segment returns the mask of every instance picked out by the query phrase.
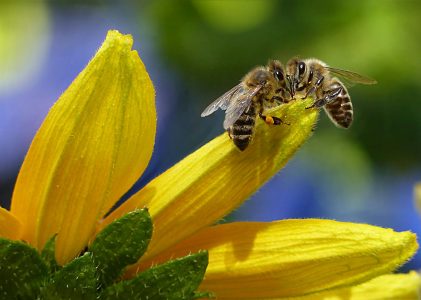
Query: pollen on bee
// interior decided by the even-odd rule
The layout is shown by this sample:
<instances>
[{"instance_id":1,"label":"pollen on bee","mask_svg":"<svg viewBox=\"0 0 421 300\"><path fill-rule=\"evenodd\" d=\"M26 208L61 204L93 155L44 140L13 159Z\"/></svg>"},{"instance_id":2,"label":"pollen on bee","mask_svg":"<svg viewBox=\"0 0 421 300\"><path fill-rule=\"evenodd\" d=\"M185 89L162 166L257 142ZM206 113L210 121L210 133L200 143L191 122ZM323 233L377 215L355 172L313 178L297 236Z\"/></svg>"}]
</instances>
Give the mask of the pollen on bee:
<instances>
[{"instance_id":1,"label":"pollen on bee","mask_svg":"<svg viewBox=\"0 0 421 300\"><path fill-rule=\"evenodd\" d=\"M273 118L274 117L268 116L266 116L265 121L266 123L270 125L274 125L275 123L275 122Z\"/></svg>"}]
</instances>

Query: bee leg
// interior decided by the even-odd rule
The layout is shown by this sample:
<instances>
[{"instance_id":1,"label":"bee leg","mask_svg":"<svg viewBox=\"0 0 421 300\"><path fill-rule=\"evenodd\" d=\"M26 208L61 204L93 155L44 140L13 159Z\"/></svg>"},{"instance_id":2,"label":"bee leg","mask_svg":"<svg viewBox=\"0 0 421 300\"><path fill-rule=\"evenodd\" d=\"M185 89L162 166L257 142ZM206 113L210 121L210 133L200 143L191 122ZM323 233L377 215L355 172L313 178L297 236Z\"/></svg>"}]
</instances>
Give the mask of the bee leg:
<instances>
[{"instance_id":1,"label":"bee leg","mask_svg":"<svg viewBox=\"0 0 421 300\"><path fill-rule=\"evenodd\" d=\"M273 116L263 115L260 111L259 116L263 121L269 125L278 125L283 124L290 125L290 124L285 122L281 119L277 117Z\"/></svg>"},{"instance_id":2,"label":"bee leg","mask_svg":"<svg viewBox=\"0 0 421 300\"><path fill-rule=\"evenodd\" d=\"M282 97L278 96L274 96L271 98L265 98L266 102L264 103L268 105L268 107L275 107L280 105L284 103L285 103ZM262 109L261 113L263 111Z\"/></svg>"},{"instance_id":3,"label":"bee leg","mask_svg":"<svg viewBox=\"0 0 421 300\"><path fill-rule=\"evenodd\" d=\"M306 109L310 109L315 107L318 108L322 107L325 105L330 103L334 101L343 90L342 87L340 87L333 90L328 91L324 97L315 101L311 106L307 107L306 108Z\"/></svg>"},{"instance_id":4,"label":"bee leg","mask_svg":"<svg viewBox=\"0 0 421 300\"><path fill-rule=\"evenodd\" d=\"M287 89L286 91L289 95L289 100L285 100L284 98L284 102L287 103L292 100L294 99L294 94L293 96L292 92Z\"/></svg>"},{"instance_id":5,"label":"bee leg","mask_svg":"<svg viewBox=\"0 0 421 300\"><path fill-rule=\"evenodd\" d=\"M227 132L230 139L232 139L231 132L231 127L227 129Z\"/></svg>"},{"instance_id":6,"label":"bee leg","mask_svg":"<svg viewBox=\"0 0 421 300\"><path fill-rule=\"evenodd\" d=\"M274 96L268 101L272 102L277 101L283 102L283 101L282 97L278 96Z\"/></svg>"},{"instance_id":7,"label":"bee leg","mask_svg":"<svg viewBox=\"0 0 421 300\"><path fill-rule=\"evenodd\" d=\"M312 88L308 90L304 97L303 96L302 100L306 99L309 95L315 92L318 87L320 87L324 79L324 76L321 76L316 82Z\"/></svg>"},{"instance_id":8,"label":"bee leg","mask_svg":"<svg viewBox=\"0 0 421 300\"><path fill-rule=\"evenodd\" d=\"M312 88L308 90L306 94L300 99L304 100L311 94L316 91L316 86L313 86Z\"/></svg>"},{"instance_id":9,"label":"bee leg","mask_svg":"<svg viewBox=\"0 0 421 300\"><path fill-rule=\"evenodd\" d=\"M290 102L288 100L281 96L276 96L276 95L272 97L270 101L273 102L275 101L280 104L286 103Z\"/></svg>"}]
</instances>

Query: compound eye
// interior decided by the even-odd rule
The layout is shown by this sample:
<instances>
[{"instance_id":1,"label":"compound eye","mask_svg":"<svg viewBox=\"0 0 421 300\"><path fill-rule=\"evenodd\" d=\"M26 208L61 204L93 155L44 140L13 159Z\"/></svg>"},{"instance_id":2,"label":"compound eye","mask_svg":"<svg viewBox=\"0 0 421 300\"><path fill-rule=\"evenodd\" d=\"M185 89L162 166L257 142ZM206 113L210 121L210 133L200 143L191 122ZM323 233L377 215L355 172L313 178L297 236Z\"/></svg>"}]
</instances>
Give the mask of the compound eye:
<instances>
[{"instance_id":1,"label":"compound eye","mask_svg":"<svg viewBox=\"0 0 421 300\"><path fill-rule=\"evenodd\" d=\"M300 62L298 65L298 72L300 76L304 74L305 70L305 64L304 62Z\"/></svg>"},{"instance_id":2,"label":"compound eye","mask_svg":"<svg viewBox=\"0 0 421 300\"><path fill-rule=\"evenodd\" d=\"M284 80L284 76L282 71L278 70L275 70L274 73L275 78L279 81L283 81Z\"/></svg>"}]
</instances>

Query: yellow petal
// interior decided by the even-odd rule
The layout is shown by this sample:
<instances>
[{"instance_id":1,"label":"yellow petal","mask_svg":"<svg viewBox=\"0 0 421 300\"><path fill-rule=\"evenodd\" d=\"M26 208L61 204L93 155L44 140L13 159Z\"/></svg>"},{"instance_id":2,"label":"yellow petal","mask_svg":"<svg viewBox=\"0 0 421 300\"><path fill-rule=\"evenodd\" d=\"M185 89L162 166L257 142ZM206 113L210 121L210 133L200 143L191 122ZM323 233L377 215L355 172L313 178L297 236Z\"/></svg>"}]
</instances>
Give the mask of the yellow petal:
<instances>
[{"instance_id":1,"label":"yellow petal","mask_svg":"<svg viewBox=\"0 0 421 300\"><path fill-rule=\"evenodd\" d=\"M20 239L22 234L22 225L20 221L13 215L7 210L4 210L6 209L0 207L0 237L16 240Z\"/></svg>"},{"instance_id":2,"label":"yellow petal","mask_svg":"<svg viewBox=\"0 0 421 300\"><path fill-rule=\"evenodd\" d=\"M415 190L414 188L415 196L415 200L416 206L418 210L419 214L421 214L421 183L419 183L415 185Z\"/></svg>"},{"instance_id":3,"label":"yellow petal","mask_svg":"<svg viewBox=\"0 0 421 300\"><path fill-rule=\"evenodd\" d=\"M333 221L329 220L304 219L302 220L288 220L266 223L232 223L207 228L187 239L155 258L154 263L165 261L172 257L178 257L202 249L209 250L209 263L201 289L214 292L219 299L256 299L299 296L345 285L357 284L384 273L390 272L407 261L415 252L418 247L415 234L408 232L397 233L392 230L368 225ZM137 272L134 266L129 272ZM138 265L141 270L147 265Z\"/></svg>"},{"instance_id":4,"label":"yellow petal","mask_svg":"<svg viewBox=\"0 0 421 300\"><path fill-rule=\"evenodd\" d=\"M12 211L24 224L24 238L36 247L41 248L52 235L58 232L56 254L58 262L63 263L74 257L85 246L95 227L96 223L109 209L133 184L145 169L152 153L156 126L156 117L153 86L143 64L136 51L132 51L132 37L122 35L116 31L110 31L105 41L95 56L64 93L50 111L35 137L19 174L12 202Z\"/></svg>"},{"instance_id":5,"label":"yellow petal","mask_svg":"<svg viewBox=\"0 0 421 300\"><path fill-rule=\"evenodd\" d=\"M142 258L144 260L153 256L166 248L187 237L200 229L212 224L236 208L283 167L298 149L310 136L318 115L318 110L305 110L312 100L306 101L296 101L287 105L282 105L271 112L291 124L290 125L270 126L259 120L253 142L244 152L240 152L234 145L226 133L214 139L153 180L105 219L104 225L122 215L139 207L147 206L153 219L154 233L147 252Z\"/></svg>"},{"instance_id":6,"label":"yellow petal","mask_svg":"<svg viewBox=\"0 0 421 300\"><path fill-rule=\"evenodd\" d=\"M291 300L352 300L395 300L399 299L406 300L415 300L420 299L421 278L418 273L413 271L407 274L389 274L377 277L360 285L337 289L303 297L292 298Z\"/></svg>"}]
</instances>

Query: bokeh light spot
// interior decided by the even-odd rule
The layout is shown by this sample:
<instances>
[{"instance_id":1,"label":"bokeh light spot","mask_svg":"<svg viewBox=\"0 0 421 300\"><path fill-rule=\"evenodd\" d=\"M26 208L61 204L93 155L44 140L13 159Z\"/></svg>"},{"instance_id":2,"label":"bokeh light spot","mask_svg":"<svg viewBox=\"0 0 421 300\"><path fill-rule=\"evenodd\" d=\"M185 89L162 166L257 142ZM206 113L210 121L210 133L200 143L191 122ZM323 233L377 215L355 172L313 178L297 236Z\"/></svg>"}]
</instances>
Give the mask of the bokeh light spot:
<instances>
[{"instance_id":1,"label":"bokeh light spot","mask_svg":"<svg viewBox=\"0 0 421 300\"><path fill-rule=\"evenodd\" d=\"M205 20L212 26L222 31L236 33L246 31L257 26L270 16L275 5L274 1L270 0L251 0L245 1L229 0L223 1L221 0L205 1L196 0L192 2L194 5Z\"/></svg>"},{"instance_id":2,"label":"bokeh light spot","mask_svg":"<svg viewBox=\"0 0 421 300\"><path fill-rule=\"evenodd\" d=\"M22 87L31 78L35 78L34 74L39 70L46 58L50 37L50 31L49 12L44 1L26 2L8 2L0 4L0 58L0 94L6 91L10 92Z\"/></svg>"}]
</instances>

